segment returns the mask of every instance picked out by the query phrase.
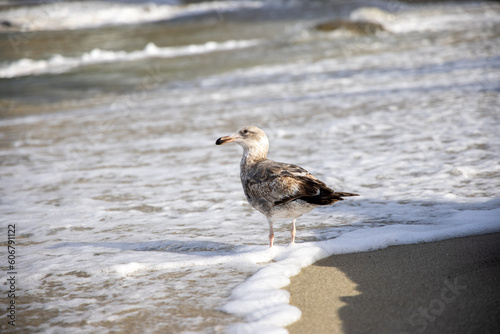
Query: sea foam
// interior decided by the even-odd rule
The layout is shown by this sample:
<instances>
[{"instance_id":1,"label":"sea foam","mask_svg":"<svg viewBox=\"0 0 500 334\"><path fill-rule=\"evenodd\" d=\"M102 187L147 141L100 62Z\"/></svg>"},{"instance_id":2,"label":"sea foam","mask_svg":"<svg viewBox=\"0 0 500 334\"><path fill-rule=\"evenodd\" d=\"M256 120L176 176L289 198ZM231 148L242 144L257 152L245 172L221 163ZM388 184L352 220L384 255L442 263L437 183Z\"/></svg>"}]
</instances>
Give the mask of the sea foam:
<instances>
[{"instance_id":1,"label":"sea foam","mask_svg":"<svg viewBox=\"0 0 500 334\"><path fill-rule=\"evenodd\" d=\"M144 4L101 1L46 1L38 5L26 6L0 11L0 20L10 22L10 29L25 31L37 31L70 30L101 27L106 26L139 24L149 22L172 19L177 17L195 15L212 12L220 16L225 12L248 8L259 8L263 4L253 1L220 1L196 3L187 5L175 0L157 2L151 1Z\"/></svg>"},{"instance_id":2,"label":"sea foam","mask_svg":"<svg viewBox=\"0 0 500 334\"><path fill-rule=\"evenodd\" d=\"M4 65L0 67L0 78L9 78L21 76L46 74L49 73L63 73L79 67L96 64L100 64L119 61L124 62L156 57L161 58L167 58L194 55L213 52L252 47L259 44L260 40L230 40L223 42L216 42L212 41L197 45L193 45L170 47L159 47L151 42L146 45L144 49L130 52L104 50L97 48L83 54L79 57L67 57L60 55L55 55L45 60L22 59Z\"/></svg>"},{"instance_id":3,"label":"sea foam","mask_svg":"<svg viewBox=\"0 0 500 334\"><path fill-rule=\"evenodd\" d=\"M229 327L230 333L286 333L283 328L299 319L301 315L300 310L293 306L289 305L289 294L284 290L279 290L290 283L289 278L299 273L302 268L328 256L340 254L371 251L397 245L405 245L436 241L452 238L489 233L500 233L500 201L496 201L491 210L468 210L460 212L442 221L440 225L398 225L361 229L346 233L334 239L303 244L293 244L287 247L281 247L269 251L275 254L275 261L262 269L232 291L230 301L223 306L222 310L241 316L245 319L245 323L238 323Z\"/></svg>"}]
</instances>

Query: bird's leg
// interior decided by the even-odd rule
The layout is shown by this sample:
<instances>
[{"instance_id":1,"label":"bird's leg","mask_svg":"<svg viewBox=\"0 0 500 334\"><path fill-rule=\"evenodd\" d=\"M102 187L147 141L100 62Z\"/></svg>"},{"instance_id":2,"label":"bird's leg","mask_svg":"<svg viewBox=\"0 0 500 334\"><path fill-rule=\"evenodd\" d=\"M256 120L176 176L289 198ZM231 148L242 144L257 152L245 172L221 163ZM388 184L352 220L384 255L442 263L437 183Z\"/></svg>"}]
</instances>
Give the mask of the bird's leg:
<instances>
[{"instance_id":1,"label":"bird's leg","mask_svg":"<svg viewBox=\"0 0 500 334\"><path fill-rule=\"evenodd\" d=\"M273 222L269 219L268 218L269 226L269 231L270 229L269 236L270 248L273 247L274 235L273 226Z\"/></svg>"},{"instance_id":2,"label":"bird's leg","mask_svg":"<svg viewBox=\"0 0 500 334\"><path fill-rule=\"evenodd\" d=\"M296 219L293 219L292 223L292 227L291 232L292 239L291 243L293 244L295 242L296 228L296 224L295 226Z\"/></svg>"}]
</instances>

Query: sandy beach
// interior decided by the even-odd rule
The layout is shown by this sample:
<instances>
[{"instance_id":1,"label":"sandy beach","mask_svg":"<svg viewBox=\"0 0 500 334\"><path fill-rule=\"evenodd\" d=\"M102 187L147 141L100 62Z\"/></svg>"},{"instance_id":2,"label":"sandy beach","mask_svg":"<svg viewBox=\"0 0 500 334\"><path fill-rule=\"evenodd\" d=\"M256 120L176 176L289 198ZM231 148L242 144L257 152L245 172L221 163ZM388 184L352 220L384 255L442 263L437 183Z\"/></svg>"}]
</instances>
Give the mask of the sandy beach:
<instances>
[{"instance_id":1,"label":"sandy beach","mask_svg":"<svg viewBox=\"0 0 500 334\"><path fill-rule=\"evenodd\" d=\"M291 283L287 288L291 295L291 304L300 308L302 312L302 319L288 327L289 333L470 333L499 333L500 326L500 234L496 233L414 245L395 246L376 251L332 256L303 269L300 274L291 279Z\"/></svg>"}]
</instances>

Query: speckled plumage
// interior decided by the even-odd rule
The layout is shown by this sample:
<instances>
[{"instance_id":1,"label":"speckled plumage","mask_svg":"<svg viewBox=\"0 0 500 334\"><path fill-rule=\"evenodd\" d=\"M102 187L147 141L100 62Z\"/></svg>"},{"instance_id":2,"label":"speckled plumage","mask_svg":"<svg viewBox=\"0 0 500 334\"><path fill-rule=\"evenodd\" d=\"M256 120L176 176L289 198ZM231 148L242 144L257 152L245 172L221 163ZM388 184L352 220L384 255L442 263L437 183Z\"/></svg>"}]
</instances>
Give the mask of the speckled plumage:
<instances>
[{"instance_id":1,"label":"speckled plumage","mask_svg":"<svg viewBox=\"0 0 500 334\"><path fill-rule=\"evenodd\" d=\"M302 215L309 212L319 205L330 205L348 196L358 196L357 194L334 191L303 168L296 165L277 162L267 159L267 155L269 148L268 138L262 130L254 126L245 126L233 135L219 138L216 142L217 146L229 142L235 142L242 146L244 151L240 166L241 170L240 175L244 193L249 203L256 209L267 217L270 228L269 240L272 248L274 238L273 227L273 220L277 218L292 218L292 243L295 238L295 220Z\"/></svg>"}]
</instances>

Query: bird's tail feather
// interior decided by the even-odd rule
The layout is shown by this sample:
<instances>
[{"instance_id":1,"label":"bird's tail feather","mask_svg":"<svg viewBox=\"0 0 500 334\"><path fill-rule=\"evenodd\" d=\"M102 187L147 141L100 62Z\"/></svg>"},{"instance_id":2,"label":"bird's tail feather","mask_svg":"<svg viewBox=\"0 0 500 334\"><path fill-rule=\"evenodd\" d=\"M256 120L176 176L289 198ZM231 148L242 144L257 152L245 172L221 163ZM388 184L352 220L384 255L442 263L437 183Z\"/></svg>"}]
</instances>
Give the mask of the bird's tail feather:
<instances>
[{"instance_id":1,"label":"bird's tail feather","mask_svg":"<svg viewBox=\"0 0 500 334\"><path fill-rule=\"evenodd\" d=\"M338 201L343 200L343 197L358 196L360 195L354 193L340 192L335 192L328 188L324 189L320 189L322 190L319 195L313 196L306 196L299 198L309 203L319 205L330 205Z\"/></svg>"},{"instance_id":2,"label":"bird's tail feather","mask_svg":"<svg viewBox=\"0 0 500 334\"><path fill-rule=\"evenodd\" d=\"M359 194L344 192L335 192L335 194L337 194L341 197L359 196Z\"/></svg>"}]
</instances>

